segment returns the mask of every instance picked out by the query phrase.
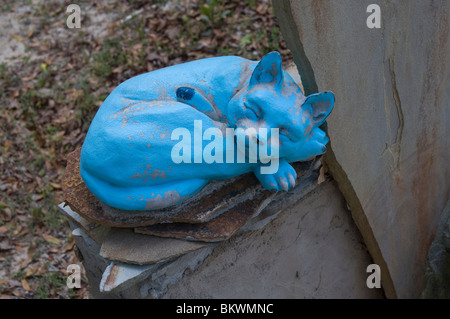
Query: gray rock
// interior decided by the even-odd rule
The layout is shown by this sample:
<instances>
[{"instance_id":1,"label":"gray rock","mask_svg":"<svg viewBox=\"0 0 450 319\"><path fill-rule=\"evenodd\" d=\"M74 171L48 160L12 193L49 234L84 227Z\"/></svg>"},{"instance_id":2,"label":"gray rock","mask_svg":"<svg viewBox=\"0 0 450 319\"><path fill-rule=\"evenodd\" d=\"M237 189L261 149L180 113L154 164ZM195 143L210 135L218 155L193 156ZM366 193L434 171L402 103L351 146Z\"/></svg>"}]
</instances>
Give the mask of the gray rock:
<instances>
[{"instance_id":1,"label":"gray rock","mask_svg":"<svg viewBox=\"0 0 450 319\"><path fill-rule=\"evenodd\" d=\"M388 297L417 298L425 285L424 272L426 256L449 193L449 156L450 44L449 29L450 3L445 0L427 1L378 0L381 9L382 29L369 29L365 22L370 15L366 10L373 1L336 0L332 1L298 0L280 0L273 3L284 36L297 64L307 94L330 89L336 94L335 108L327 121L332 146L325 158L328 166L351 208L354 219L375 262L380 265L384 288Z\"/></svg>"},{"instance_id":2,"label":"gray rock","mask_svg":"<svg viewBox=\"0 0 450 319\"><path fill-rule=\"evenodd\" d=\"M193 271L213 250L213 245L209 245L198 250L187 253L174 260L160 264L144 265L133 265L121 263L111 263L105 270L99 285L99 289L102 294L101 296L105 298L160 298L167 290L169 285L175 285L182 277L186 270Z\"/></svg>"},{"instance_id":3,"label":"gray rock","mask_svg":"<svg viewBox=\"0 0 450 319\"><path fill-rule=\"evenodd\" d=\"M61 213L68 218L69 221L84 230L96 243L101 245L106 236L110 229L110 227L88 221L80 215L71 209L69 205L66 205L64 202L60 204L59 203L58 207ZM74 227L71 228L74 229Z\"/></svg>"},{"instance_id":4,"label":"gray rock","mask_svg":"<svg viewBox=\"0 0 450 319\"><path fill-rule=\"evenodd\" d=\"M101 279L99 288L100 292L105 293L112 293L121 289L122 290L137 284L147 277L155 267L155 265L132 265L120 263L111 263L105 270Z\"/></svg>"},{"instance_id":5,"label":"gray rock","mask_svg":"<svg viewBox=\"0 0 450 319\"><path fill-rule=\"evenodd\" d=\"M109 260L132 264L143 265L158 263L173 259L183 254L208 246L209 244L193 242L170 238L163 238L146 235L138 234L131 229L112 228L103 242L100 251L100 256Z\"/></svg>"},{"instance_id":6,"label":"gray rock","mask_svg":"<svg viewBox=\"0 0 450 319\"><path fill-rule=\"evenodd\" d=\"M288 205L283 207L273 201L266 209L274 212L281 209L277 218L268 223L264 229L240 234L218 245L210 256L194 271L185 273L183 279L168 288L161 298L319 298L383 298L383 289L369 289L366 285L367 274L366 269L372 262L358 231L346 207L345 202L334 182L328 180L312 189L306 194L299 196ZM259 216L266 215L264 211Z\"/></svg>"},{"instance_id":7,"label":"gray rock","mask_svg":"<svg viewBox=\"0 0 450 319\"><path fill-rule=\"evenodd\" d=\"M103 298L103 296L99 290L99 283L102 277L104 271L111 262L106 260L99 255L100 248L99 244L95 241L81 228L76 228L72 230L75 232L74 237L78 254L77 254L85 269L89 284L89 294L91 298Z\"/></svg>"}]
</instances>

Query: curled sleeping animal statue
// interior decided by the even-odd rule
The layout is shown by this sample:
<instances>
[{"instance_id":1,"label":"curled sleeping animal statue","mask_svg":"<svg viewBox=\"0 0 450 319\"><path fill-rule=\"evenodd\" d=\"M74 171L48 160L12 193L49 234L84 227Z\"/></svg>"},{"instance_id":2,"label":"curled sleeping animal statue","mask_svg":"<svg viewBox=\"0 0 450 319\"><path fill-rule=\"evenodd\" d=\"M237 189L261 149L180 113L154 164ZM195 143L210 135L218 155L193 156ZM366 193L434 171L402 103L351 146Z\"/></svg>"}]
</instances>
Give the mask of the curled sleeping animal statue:
<instances>
[{"instance_id":1,"label":"curled sleeping animal statue","mask_svg":"<svg viewBox=\"0 0 450 319\"><path fill-rule=\"evenodd\" d=\"M334 93L327 92L305 96L289 74L283 70L281 56L276 52L271 52L257 62L235 56L213 57L167 67L134 77L122 83L106 98L93 119L82 147L80 161L80 173L88 189L107 205L123 210L151 210L165 208L180 203L196 194L211 181L231 178L252 171L266 189L274 191L287 191L296 185L296 172L289 163L308 160L325 152L328 139L326 135L319 127L327 118L334 105Z\"/></svg>"}]
</instances>

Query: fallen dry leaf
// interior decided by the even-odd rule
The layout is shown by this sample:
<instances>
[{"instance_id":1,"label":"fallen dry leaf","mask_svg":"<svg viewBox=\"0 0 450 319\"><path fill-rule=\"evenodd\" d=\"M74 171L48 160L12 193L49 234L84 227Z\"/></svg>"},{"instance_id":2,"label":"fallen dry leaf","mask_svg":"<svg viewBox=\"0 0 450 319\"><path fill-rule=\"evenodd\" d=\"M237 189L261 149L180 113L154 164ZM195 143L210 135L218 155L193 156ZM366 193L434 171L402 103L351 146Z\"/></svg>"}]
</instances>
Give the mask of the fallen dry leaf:
<instances>
[{"instance_id":1,"label":"fallen dry leaf","mask_svg":"<svg viewBox=\"0 0 450 319\"><path fill-rule=\"evenodd\" d=\"M33 260L33 256L35 252L36 248L35 244L32 243L29 247L28 246L27 253L25 259L21 262L20 267L20 269L23 269L27 267Z\"/></svg>"},{"instance_id":2,"label":"fallen dry leaf","mask_svg":"<svg viewBox=\"0 0 450 319\"><path fill-rule=\"evenodd\" d=\"M35 30L33 27L29 29L27 33L27 37L30 38L32 37L35 31Z\"/></svg>"},{"instance_id":3,"label":"fallen dry leaf","mask_svg":"<svg viewBox=\"0 0 450 319\"><path fill-rule=\"evenodd\" d=\"M58 247L53 247L48 251L51 253L57 253L59 251Z\"/></svg>"},{"instance_id":4,"label":"fallen dry leaf","mask_svg":"<svg viewBox=\"0 0 450 319\"><path fill-rule=\"evenodd\" d=\"M11 141L7 140L4 142L4 148L6 154L10 148L11 145Z\"/></svg>"},{"instance_id":5,"label":"fallen dry leaf","mask_svg":"<svg viewBox=\"0 0 450 319\"><path fill-rule=\"evenodd\" d=\"M328 168L323 158L322 157L321 162L322 165L319 171L318 184L319 184L323 183L326 179L325 175L328 171Z\"/></svg>"},{"instance_id":6,"label":"fallen dry leaf","mask_svg":"<svg viewBox=\"0 0 450 319\"><path fill-rule=\"evenodd\" d=\"M324 182L325 180L325 170L323 166L320 168L318 180L318 184L320 184Z\"/></svg>"},{"instance_id":7,"label":"fallen dry leaf","mask_svg":"<svg viewBox=\"0 0 450 319\"><path fill-rule=\"evenodd\" d=\"M0 251L4 251L9 250L13 247L9 239L10 238L5 238L1 241L0 242Z\"/></svg>"},{"instance_id":8,"label":"fallen dry leaf","mask_svg":"<svg viewBox=\"0 0 450 319\"><path fill-rule=\"evenodd\" d=\"M28 291L28 292L32 290L27 281L24 277L21 281L22 286L24 290Z\"/></svg>"},{"instance_id":9,"label":"fallen dry leaf","mask_svg":"<svg viewBox=\"0 0 450 319\"><path fill-rule=\"evenodd\" d=\"M24 252L25 250L24 248L16 243L14 246L14 248L16 251L17 252Z\"/></svg>"},{"instance_id":10,"label":"fallen dry leaf","mask_svg":"<svg viewBox=\"0 0 450 319\"><path fill-rule=\"evenodd\" d=\"M29 233L29 229L26 229L22 230L18 235L17 233L17 237L19 237L19 238L24 236L25 235Z\"/></svg>"},{"instance_id":11,"label":"fallen dry leaf","mask_svg":"<svg viewBox=\"0 0 450 319\"><path fill-rule=\"evenodd\" d=\"M75 244L75 242L73 239L72 241L66 244L62 250L62 253L64 253L68 251L72 250Z\"/></svg>"},{"instance_id":12,"label":"fallen dry leaf","mask_svg":"<svg viewBox=\"0 0 450 319\"><path fill-rule=\"evenodd\" d=\"M55 189L60 189L62 188L61 184L57 183L50 182L49 184ZM60 132L63 133L65 132Z\"/></svg>"},{"instance_id":13,"label":"fallen dry leaf","mask_svg":"<svg viewBox=\"0 0 450 319\"><path fill-rule=\"evenodd\" d=\"M40 194L41 195L34 195L32 196L32 200L36 202L41 201L39 200L43 199L44 196Z\"/></svg>"},{"instance_id":14,"label":"fallen dry leaf","mask_svg":"<svg viewBox=\"0 0 450 319\"><path fill-rule=\"evenodd\" d=\"M1 214L3 222L4 221L10 221L12 217L12 215L11 211L9 207L5 207L2 211Z\"/></svg>"},{"instance_id":15,"label":"fallen dry leaf","mask_svg":"<svg viewBox=\"0 0 450 319\"><path fill-rule=\"evenodd\" d=\"M40 265L39 271L38 271L34 274L37 276L41 276L46 273L47 273L47 267L43 264L44 265Z\"/></svg>"},{"instance_id":16,"label":"fallen dry leaf","mask_svg":"<svg viewBox=\"0 0 450 319\"><path fill-rule=\"evenodd\" d=\"M62 244L61 243L61 240L51 235L45 234L44 234L41 236L45 239L44 240L51 244L58 245Z\"/></svg>"},{"instance_id":17,"label":"fallen dry leaf","mask_svg":"<svg viewBox=\"0 0 450 319\"><path fill-rule=\"evenodd\" d=\"M40 266L40 264L38 263L33 267L28 268L25 274L25 276L26 278L31 276L36 273Z\"/></svg>"},{"instance_id":18,"label":"fallen dry leaf","mask_svg":"<svg viewBox=\"0 0 450 319\"><path fill-rule=\"evenodd\" d=\"M15 236L17 236L20 232L22 230L22 226L20 225L19 225L18 226L14 231L12 235Z\"/></svg>"},{"instance_id":19,"label":"fallen dry leaf","mask_svg":"<svg viewBox=\"0 0 450 319\"><path fill-rule=\"evenodd\" d=\"M16 34L12 34L11 37L17 41L22 42L26 41L25 40L22 36Z\"/></svg>"},{"instance_id":20,"label":"fallen dry leaf","mask_svg":"<svg viewBox=\"0 0 450 319\"><path fill-rule=\"evenodd\" d=\"M20 267L20 269L24 269L25 268L32 262L32 258L28 256L21 262Z\"/></svg>"}]
</instances>

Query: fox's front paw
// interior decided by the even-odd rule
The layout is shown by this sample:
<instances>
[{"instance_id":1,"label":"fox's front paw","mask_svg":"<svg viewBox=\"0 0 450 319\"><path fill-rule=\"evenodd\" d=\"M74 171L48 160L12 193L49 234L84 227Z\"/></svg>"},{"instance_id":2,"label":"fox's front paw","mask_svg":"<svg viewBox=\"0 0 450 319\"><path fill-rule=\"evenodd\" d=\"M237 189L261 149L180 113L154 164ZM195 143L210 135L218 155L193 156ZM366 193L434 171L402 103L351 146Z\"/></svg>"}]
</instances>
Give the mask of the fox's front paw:
<instances>
[{"instance_id":1,"label":"fox's front paw","mask_svg":"<svg viewBox=\"0 0 450 319\"><path fill-rule=\"evenodd\" d=\"M293 188L296 184L297 174L295 170L288 162L281 158L279 162L279 167L277 172L273 174L261 174L260 169L255 169L255 175L266 189L273 191L287 191Z\"/></svg>"}]
</instances>

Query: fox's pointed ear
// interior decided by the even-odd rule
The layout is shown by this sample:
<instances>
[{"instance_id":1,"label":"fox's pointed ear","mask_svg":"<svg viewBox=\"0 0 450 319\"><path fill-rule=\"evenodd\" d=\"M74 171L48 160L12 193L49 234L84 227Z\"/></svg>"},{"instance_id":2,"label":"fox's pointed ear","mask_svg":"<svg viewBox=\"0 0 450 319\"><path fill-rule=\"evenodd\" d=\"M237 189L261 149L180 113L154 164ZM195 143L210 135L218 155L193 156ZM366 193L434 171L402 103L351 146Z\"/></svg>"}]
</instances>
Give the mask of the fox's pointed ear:
<instances>
[{"instance_id":1,"label":"fox's pointed ear","mask_svg":"<svg viewBox=\"0 0 450 319\"><path fill-rule=\"evenodd\" d=\"M335 101L335 97L333 92L322 92L324 93L313 94L307 97L307 98L302 106L303 110L311 114L311 120L312 124L316 126L320 126L327 118L331 112L334 106Z\"/></svg>"},{"instance_id":2,"label":"fox's pointed ear","mask_svg":"<svg viewBox=\"0 0 450 319\"><path fill-rule=\"evenodd\" d=\"M282 62L280 54L277 52L272 52L265 55L257 65L252 74L249 85L251 87L258 84L265 83L273 83L274 86L281 88L283 81L283 77Z\"/></svg>"}]
</instances>

